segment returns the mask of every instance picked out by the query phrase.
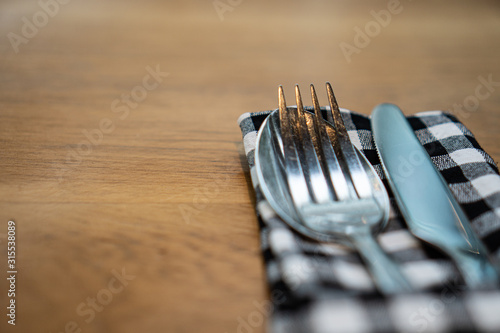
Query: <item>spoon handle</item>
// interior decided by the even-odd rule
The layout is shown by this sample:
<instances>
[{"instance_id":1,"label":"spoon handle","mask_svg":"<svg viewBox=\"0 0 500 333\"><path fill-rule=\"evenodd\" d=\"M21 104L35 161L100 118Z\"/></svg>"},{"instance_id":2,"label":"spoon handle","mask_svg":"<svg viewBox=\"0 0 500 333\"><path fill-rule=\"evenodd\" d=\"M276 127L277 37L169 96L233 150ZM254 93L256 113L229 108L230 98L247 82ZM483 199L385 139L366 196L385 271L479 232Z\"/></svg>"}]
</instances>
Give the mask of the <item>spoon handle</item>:
<instances>
[{"instance_id":1,"label":"spoon handle","mask_svg":"<svg viewBox=\"0 0 500 333\"><path fill-rule=\"evenodd\" d=\"M366 227L358 229L350 235L350 239L353 244L366 264L371 275L378 290L387 295L408 292L412 292L413 288L401 271L400 268L384 251L371 233Z\"/></svg>"}]
</instances>

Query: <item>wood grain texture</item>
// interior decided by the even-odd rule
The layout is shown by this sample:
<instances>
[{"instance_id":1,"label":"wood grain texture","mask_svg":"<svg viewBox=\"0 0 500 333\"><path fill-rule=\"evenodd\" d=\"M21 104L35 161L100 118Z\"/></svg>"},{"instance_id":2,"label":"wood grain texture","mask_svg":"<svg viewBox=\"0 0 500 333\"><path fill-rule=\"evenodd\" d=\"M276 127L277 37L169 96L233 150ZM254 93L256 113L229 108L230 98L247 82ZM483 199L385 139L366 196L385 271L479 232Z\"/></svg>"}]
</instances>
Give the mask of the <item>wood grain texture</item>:
<instances>
[{"instance_id":1,"label":"wood grain texture","mask_svg":"<svg viewBox=\"0 0 500 333\"><path fill-rule=\"evenodd\" d=\"M340 43L355 45L356 27L363 29L376 21L372 13L388 9L388 1L234 1L220 19L212 1L73 1L53 7L45 23L39 2L4 0L0 5L0 272L6 272L7 220L17 221L17 326L6 325L5 312L7 282L0 278L1 332L64 332L69 322L69 331L96 332L244 332L242 321L259 317L258 303L266 302L267 295L252 194L236 119L242 113L276 108L278 84L282 84L289 96L295 83L317 85L320 101L326 102L326 95L321 87L326 80L332 82L341 106L366 114L379 102L397 103L406 114L435 109L454 110L454 104L471 103L468 111L457 114L496 161L500 160L500 43L500 7L497 1L400 1L400 12L391 16L348 63ZM40 27L14 49L8 33L23 36L24 19L32 22L35 15ZM123 273L130 278L121 289L113 279ZM93 297L106 303L92 312L88 303ZM489 90L478 88L489 76L494 83ZM265 325L257 321L250 331L263 332ZM150 71L165 73L155 82ZM482 95L474 105L477 88Z\"/></svg>"}]
</instances>

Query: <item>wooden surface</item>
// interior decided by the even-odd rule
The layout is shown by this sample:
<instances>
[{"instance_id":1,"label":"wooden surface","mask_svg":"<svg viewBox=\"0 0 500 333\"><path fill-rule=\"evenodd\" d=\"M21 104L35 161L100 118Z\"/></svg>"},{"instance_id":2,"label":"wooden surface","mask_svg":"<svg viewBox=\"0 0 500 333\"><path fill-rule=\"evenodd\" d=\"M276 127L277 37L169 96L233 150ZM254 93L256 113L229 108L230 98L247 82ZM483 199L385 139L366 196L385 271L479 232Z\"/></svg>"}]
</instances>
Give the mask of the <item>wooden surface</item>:
<instances>
[{"instance_id":1,"label":"wooden surface","mask_svg":"<svg viewBox=\"0 0 500 333\"><path fill-rule=\"evenodd\" d=\"M381 15L384 25L377 23L371 11L390 13L388 1L222 1L219 14L211 1L69 1L49 8L53 16L38 13L43 10L37 1L3 0L0 5L0 270L1 332L244 332L250 316L255 324L246 331L263 332L265 325L258 320L267 318L256 304L265 302L267 296L253 203L237 119L241 113L276 108L278 84L284 84L286 95L292 96L293 84L316 84L323 105L326 101L323 85L326 80L332 82L341 106L366 114L379 102L397 103L407 114L434 109L454 110L497 162L500 158L500 7L498 1L402 1L390 17ZM16 327L7 324L7 222L12 218L17 225ZM370 30L369 40L357 36L357 28ZM468 112L459 112L453 104L470 103ZM341 49L349 44L353 53L347 58ZM497 85L484 86L481 79L494 81ZM156 82L149 72L161 71ZM38 31L28 29L35 18ZM119 100L133 94L127 105ZM94 135L90 144L84 132ZM122 285L116 275L126 275ZM96 298L95 311L90 303Z\"/></svg>"}]
</instances>

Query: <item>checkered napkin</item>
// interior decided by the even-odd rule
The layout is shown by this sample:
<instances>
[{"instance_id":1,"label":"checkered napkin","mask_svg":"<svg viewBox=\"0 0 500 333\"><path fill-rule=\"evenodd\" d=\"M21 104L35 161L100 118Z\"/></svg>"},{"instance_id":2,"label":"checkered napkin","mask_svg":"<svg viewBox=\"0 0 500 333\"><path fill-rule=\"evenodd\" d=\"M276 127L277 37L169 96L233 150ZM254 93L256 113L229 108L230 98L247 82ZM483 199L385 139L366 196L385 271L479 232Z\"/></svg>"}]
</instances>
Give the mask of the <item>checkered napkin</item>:
<instances>
[{"instance_id":1,"label":"checkered napkin","mask_svg":"<svg viewBox=\"0 0 500 333\"><path fill-rule=\"evenodd\" d=\"M273 333L318 332L324 333L337 332L500 332L500 291L467 291L465 284L453 263L439 251L417 240L408 232L391 195L392 211L388 228L378 238L381 246L398 263L413 285L419 289L418 293L386 297L377 292L365 267L357 254L349 248L336 244L318 242L302 236L293 230L277 216L263 196L255 173L254 154L258 129L271 111L254 113L245 113L238 120L243 136L243 141L256 197L256 207L260 229L261 243L270 292L272 315L269 321L269 331ZM471 132L453 116L439 111L431 111L416 114L408 119L418 138L429 154L468 216L474 229L489 249L495 262L500 265L500 179L497 166L489 155L481 148ZM370 121L368 117L343 109L341 113L352 142L371 162L391 194L377 155L371 133Z\"/></svg>"}]
</instances>

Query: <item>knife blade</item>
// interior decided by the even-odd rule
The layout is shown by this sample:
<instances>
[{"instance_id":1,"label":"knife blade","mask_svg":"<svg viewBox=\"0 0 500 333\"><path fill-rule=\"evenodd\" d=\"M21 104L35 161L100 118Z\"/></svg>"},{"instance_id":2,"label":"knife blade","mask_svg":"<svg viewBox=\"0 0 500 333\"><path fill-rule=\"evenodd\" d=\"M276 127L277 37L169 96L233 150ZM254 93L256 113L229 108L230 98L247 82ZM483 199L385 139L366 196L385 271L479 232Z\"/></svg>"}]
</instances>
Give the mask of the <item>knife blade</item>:
<instances>
[{"instance_id":1,"label":"knife blade","mask_svg":"<svg viewBox=\"0 0 500 333\"><path fill-rule=\"evenodd\" d=\"M493 265L485 246L472 229L470 222L453 195L444 179L417 138L406 118L397 106L390 104L381 104L372 111L371 121L373 136L383 169L401 212L411 233L418 238L435 246L452 258L469 288L474 289L482 289L493 288L499 285L499 276L497 268Z\"/></svg>"}]
</instances>

